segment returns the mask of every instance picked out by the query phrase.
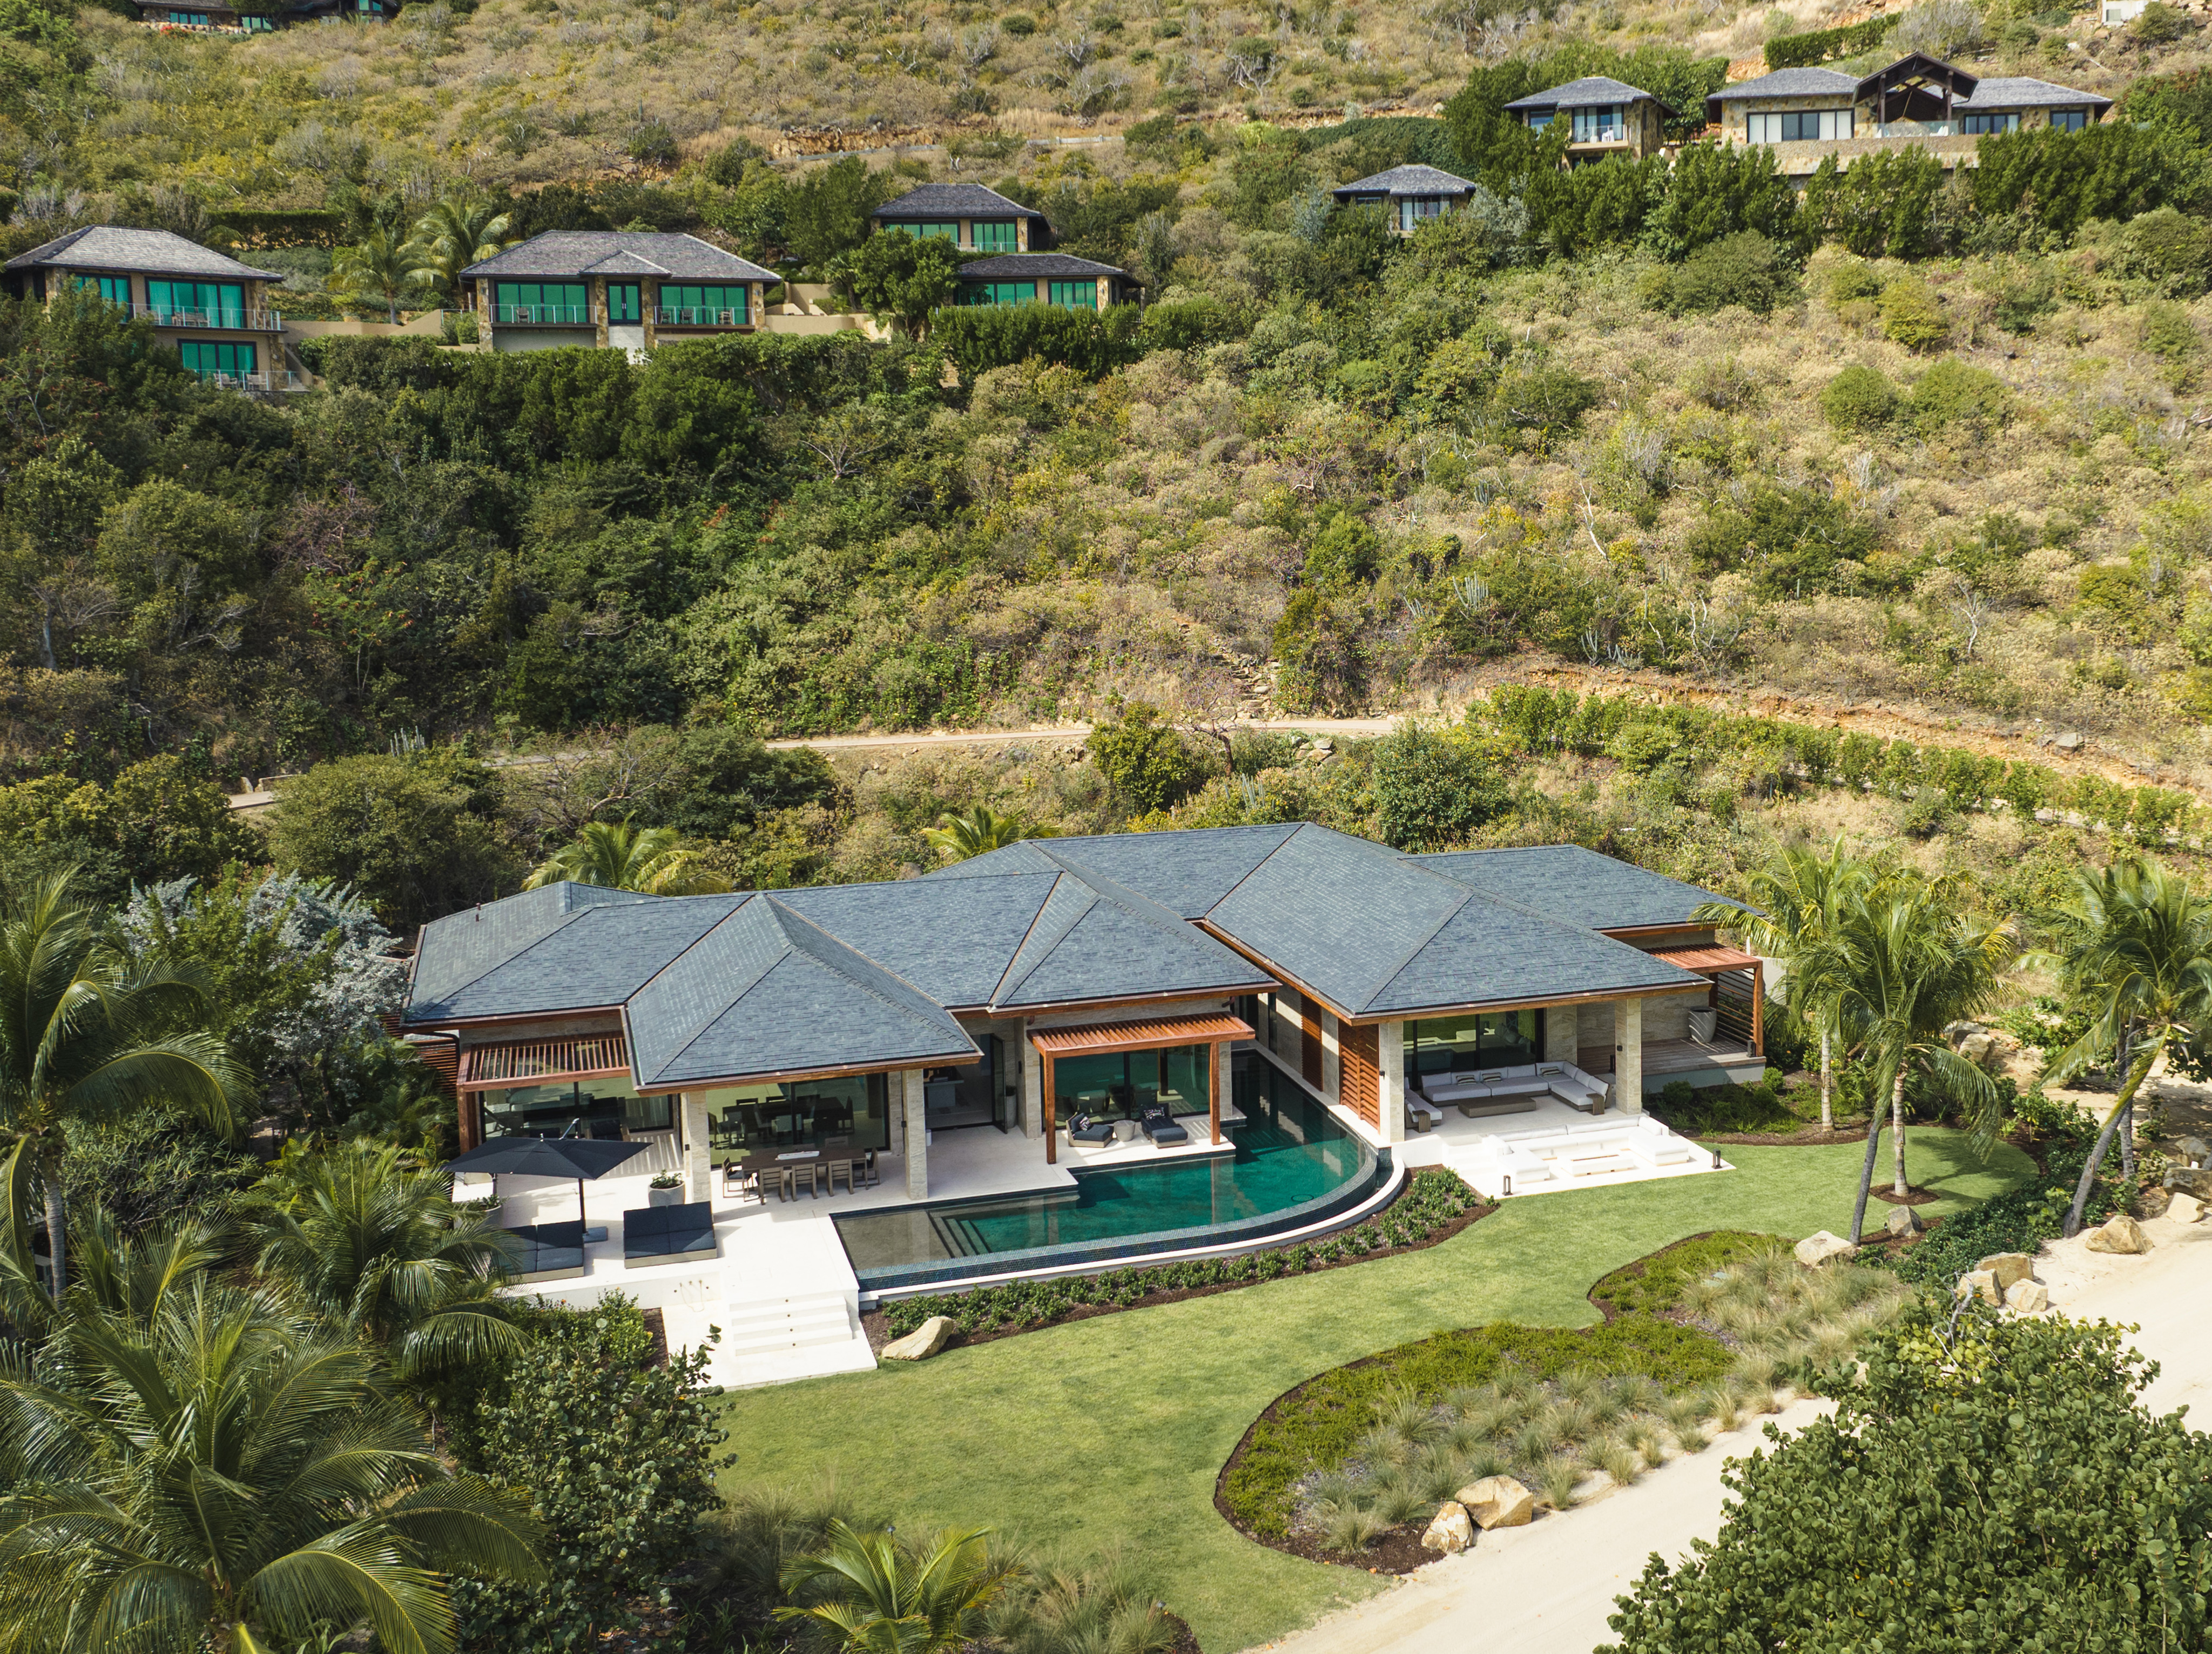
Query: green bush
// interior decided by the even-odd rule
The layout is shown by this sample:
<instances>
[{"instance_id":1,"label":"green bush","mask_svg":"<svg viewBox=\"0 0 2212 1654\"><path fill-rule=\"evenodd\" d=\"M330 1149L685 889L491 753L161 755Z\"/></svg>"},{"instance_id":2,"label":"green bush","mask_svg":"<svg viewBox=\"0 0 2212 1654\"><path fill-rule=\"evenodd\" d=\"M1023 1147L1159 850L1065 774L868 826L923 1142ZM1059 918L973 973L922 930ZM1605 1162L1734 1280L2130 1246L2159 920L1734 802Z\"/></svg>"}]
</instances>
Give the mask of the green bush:
<instances>
[{"instance_id":1,"label":"green bush","mask_svg":"<svg viewBox=\"0 0 2212 1654\"><path fill-rule=\"evenodd\" d=\"M1906 277L1890 283L1884 290L1879 303L1884 336L1914 350L1929 350L1948 342L1950 325L1941 302L1932 289L1917 278Z\"/></svg>"},{"instance_id":2,"label":"green bush","mask_svg":"<svg viewBox=\"0 0 2212 1654\"><path fill-rule=\"evenodd\" d=\"M939 307L928 318L929 337L954 362L964 383L971 384L981 373L1034 359L1073 368L1096 380L1140 355L1136 340L1144 315L1136 305L1115 306L1102 313L1040 304Z\"/></svg>"},{"instance_id":3,"label":"green bush","mask_svg":"<svg viewBox=\"0 0 2212 1654\"><path fill-rule=\"evenodd\" d=\"M1213 295L1201 295L1182 299L1165 301L1145 307L1137 336L1137 346L1145 352L1164 350L1194 350L1237 337L1243 330L1236 313Z\"/></svg>"},{"instance_id":4,"label":"green bush","mask_svg":"<svg viewBox=\"0 0 2212 1654\"><path fill-rule=\"evenodd\" d=\"M1600 398L1598 384L1565 368L1552 366L1514 367L1502 374L1491 397L1493 415L1509 427L1548 435L1573 428Z\"/></svg>"},{"instance_id":5,"label":"green bush","mask_svg":"<svg viewBox=\"0 0 2212 1654\"><path fill-rule=\"evenodd\" d=\"M1983 435L2008 422L2013 401L2008 386L1992 372L1960 362L1955 358L1947 358L1934 364L1915 382L1907 396L1912 423L1922 436L1933 437L1960 430Z\"/></svg>"},{"instance_id":6,"label":"green bush","mask_svg":"<svg viewBox=\"0 0 2212 1654\"><path fill-rule=\"evenodd\" d=\"M1967 187L1975 211L1986 219L2031 210L2045 230L2068 236L2094 220L2124 222L2165 205L2186 206L2200 190L2200 161L2172 129L2116 121L2072 132L2045 127L1985 136L1977 143L1978 166L1966 172Z\"/></svg>"},{"instance_id":7,"label":"green bush","mask_svg":"<svg viewBox=\"0 0 2212 1654\"><path fill-rule=\"evenodd\" d=\"M1892 14L1838 27L1778 35L1768 40L1763 51L1768 70L1810 66L1875 50L1900 19L1899 15Z\"/></svg>"},{"instance_id":8,"label":"green bush","mask_svg":"<svg viewBox=\"0 0 2212 1654\"><path fill-rule=\"evenodd\" d=\"M1844 171L1833 155L1825 158L1808 182L1800 202L1808 233L1815 239L1838 241L1862 258L1917 258L1927 254L1932 244L1936 204L1947 183L1942 163L1931 152L1898 150L1858 155Z\"/></svg>"},{"instance_id":9,"label":"green bush","mask_svg":"<svg viewBox=\"0 0 2212 1654\"><path fill-rule=\"evenodd\" d=\"M1678 1133L1693 1137L1714 1134L1790 1133L1804 1124L1765 1082L1747 1085L1733 1084L1699 1087L1678 1080L1666 1086L1650 1111Z\"/></svg>"},{"instance_id":10,"label":"green bush","mask_svg":"<svg viewBox=\"0 0 2212 1654\"><path fill-rule=\"evenodd\" d=\"M2140 339L2145 351L2173 362L2197 355L2202 342L2186 308L2172 301L2156 301L2143 305L2140 317Z\"/></svg>"},{"instance_id":11,"label":"green bush","mask_svg":"<svg viewBox=\"0 0 2212 1654\"><path fill-rule=\"evenodd\" d=\"M1895 388L1881 371L1863 364L1844 368L1823 390L1819 399L1822 415L1831 427L1840 433L1856 434L1877 431L1887 426L1896 415L1899 399Z\"/></svg>"},{"instance_id":12,"label":"green bush","mask_svg":"<svg viewBox=\"0 0 2212 1654\"><path fill-rule=\"evenodd\" d=\"M1686 145L1665 179L1663 196L1647 215L1644 237L1646 246L1664 260L1679 261L1702 248L1746 232L1754 232L1798 253L1800 229L1797 194L1763 149L1705 143Z\"/></svg>"},{"instance_id":13,"label":"green bush","mask_svg":"<svg viewBox=\"0 0 2212 1654\"><path fill-rule=\"evenodd\" d=\"M2128 277L2153 283L2172 297L2186 299L2202 295L2212 283L2212 225L2166 206L2133 218L2112 239L2120 271Z\"/></svg>"},{"instance_id":14,"label":"green bush","mask_svg":"<svg viewBox=\"0 0 2212 1654\"><path fill-rule=\"evenodd\" d=\"M1654 268L1639 279L1638 296L1648 307L1675 314L1705 313L1735 305L1763 315L1796 294L1795 277L1781 246L1754 230L1744 230L1724 237L1689 254L1680 265Z\"/></svg>"},{"instance_id":15,"label":"green bush","mask_svg":"<svg viewBox=\"0 0 2212 1654\"><path fill-rule=\"evenodd\" d=\"M1085 748L1115 792L1139 811L1161 811L1179 800L1202 780L1201 764L1179 732L1167 723L1158 708L1143 702L1127 702L1116 717L1096 725Z\"/></svg>"},{"instance_id":16,"label":"green bush","mask_svg":"<svg viewBox=\"0 0 2212 1654\"><path fill-rule=\"evenodd\" d=\"M1874 525L1833 496L1811 488L1795 489L1764 483L1747 491L1740 499L1719 495L1708 506L1705 522L1692 532L1686 547L1694 564L1706 575L1740 569L1750 574L1756 594L1768 600L1790 599L1832 587L1839 560L1863 561L1879 543Z\"/></svg>"},{"instance_id":17,"label":"green bush","mask_svg":"<svg viewBox=\"0 0 2212 1654\"><path fill-rule=\"evenodd\" d=\"M1465 733L1442 733L1413 721L1405 721L1374 745L1370 771L1377 824L1385 841L1399 849L1426 853L1464 843L1477 828L1507 809L1510 798L1504 775L1493 754L1485 752Z\"/></svg>"},{"instance_id":18,"label":"green bush","mask_svg":"<svg viewBox=\"0 0 2212 1654\"><path fill-rule=\"evenodd\" d=\"M1878 267L1860 258L1854 258L1840 261L1831 269L1827 279L1827 296L1831 303L1838 305L1857 300L1879 299L1887 284L1887 279Z\"/></svg>"}]
</instances>

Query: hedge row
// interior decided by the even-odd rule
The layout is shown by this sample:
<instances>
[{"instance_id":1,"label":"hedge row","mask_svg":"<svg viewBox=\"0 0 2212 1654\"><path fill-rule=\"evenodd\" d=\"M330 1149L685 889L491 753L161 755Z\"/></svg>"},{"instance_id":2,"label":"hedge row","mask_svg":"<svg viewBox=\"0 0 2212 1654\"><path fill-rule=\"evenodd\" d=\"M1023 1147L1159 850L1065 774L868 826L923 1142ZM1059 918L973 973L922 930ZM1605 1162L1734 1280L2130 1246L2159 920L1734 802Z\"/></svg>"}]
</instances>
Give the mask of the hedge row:
<instances>
[{"instance_id":1,"label":"hedge row","mask_svg":"<svg viewBox=\"0 0 2212 1654\"><path fill-rule=\"evenodd\" d=\"M1401 1195L1375 1219L1318 1241L1238 1256L1116 1270L1097 1274L1023 1281L955 1294L924 1295L895 1301L884 1310L887 1329L895 1338L913 1332L933 1316L947 1316L965 1334L1028 1329L1042 1327L1081 1307L1127 1307L1152 1294L1261 1281L1357 1260L1381 1250L1418 1244L1482 1202L1479 1195L1449 1171L1430 1167L1414 1173Z\"/></svg>"},{"instance_id":2,"label":"hedge row","mask_svg":"<svg viewBox=\"0 0 2212 1654\"><path fill-rule=\"evenodd\" d=\"M1570 751L1589 757L1631 750L1644 752L1671 739L1673 757L1685 762L1743 761L1768 767L1774 775L1909 799L1931 792L1955 808L1986 808L2000 802L2027 817L2046 808L2148 844L2212 837L2212 812L2185 794L2150 787L2126 787L2089 775L2069 775L2039 764L1772 719L1679 706L1654 706L1626 697L1505 684L1468 714L1508 736L1526 751Z\"/></svg>"},{"instance_id":3,"label":"hedge row","mask_svg":"<svg viewBox=\"0 0 2212 1654\"><path fill-rule=\"evenodd\" d=\"M1854 25L1778 36L1768 41L1764 50L1768 70L1813 65L1875 49L1900 20L1898 14L1869 19Z\"/></svg>"}]
</instances>

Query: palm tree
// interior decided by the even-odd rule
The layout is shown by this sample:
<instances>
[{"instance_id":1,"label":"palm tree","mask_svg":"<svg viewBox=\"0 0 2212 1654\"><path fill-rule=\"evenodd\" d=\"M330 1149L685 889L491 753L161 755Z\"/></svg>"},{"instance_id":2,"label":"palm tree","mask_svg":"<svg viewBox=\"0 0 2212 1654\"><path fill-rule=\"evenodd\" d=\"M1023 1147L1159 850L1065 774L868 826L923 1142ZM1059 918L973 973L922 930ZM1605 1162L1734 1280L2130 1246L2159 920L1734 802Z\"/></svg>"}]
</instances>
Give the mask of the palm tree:
<instances>
[{"instance_id":1,"label":"palm tree","mask_svg":"<svg viewBox=\"0 0 2212 1654\"><path fill-rule=\"evenodd\" d=\"M410 246L416 250L416 267L410 272L412 278L447 293L454 292L460 270L494 257L519 241L510 234L514 216L495 211L489 204L476 198L442 197L416 221Z\"/></svg>"},{"instance_id":2,"label":"palm tree","mask_svg":"<svg viewBox=\"0 0 2212 1654\"><path fill-rule=\"evenodd\" d=\"M250 1654L369 1626L381 1647L415 1654L448 1654L456 1637L443 1570L535 1575L540 1529L523 1495L444 1472L414 1413L382 1385L371 1353L344 1335L299 1323L269 1292L222 1284L203 1271L165 1292L143 1318L102 1309L79 1293L33 1371L19 1363L0 1371L0 1481L11 1491L0 1503L0 1646L106 1654Z\"/></svg>"},{"instance_id":3,"label":"palm tree","mask_svg":"<svg viewBox=\"0 0 2212 1654\"><path fill-rule=\"evenodd\" d=\"M690 895L728 891L732 881L699 863L697 852L682 848L678 832L668 827L635 828L627 820L619 824L587 822L577 837L537 867L525 883L529 889L565 881L662 895Z\"/></svg>"},{"instance_id":4,"label":"palm tree","mask_svg":"<svg viewBox=\"0 0 2212 1654\"><path fill-rule=\"evenodd\" d=\"M1838 1030L1837 1014L1839 983L1819 976L1819 940L1834 934L1846 902L1874 879L1871 865L1850 854L1840 834L1824 854L1807 847L1789 847L1748 878L1747 893L1754 911L1748 912L1726 903L1703 903L1692 915L1692 921L1732 932L1749 950L1781 961L1784 967L1783 991L1790 1007L1820 1031L1821 1129L1833 1129L1833 1067Z\"/></svg>"},{"instance_id":5,"label":"palm tree","mask_svg":"<svg viewBox=\"0 0 2212 1654\"><path fill-rule=\"evenodd\" d=\"M337 248L332 256L331 285L338 294L361 301L382 301L387 307L387 319L393 325L398 324L398 299L402 292L418 283L416 271L422 262L422 251L414 242L400 240L396 231L379 228L362 236L353 246Z\"/></svg>"},{"instance_id":6,"label":"palm tree","mask_svg":"<svg viewBox=\"0 0 2212 1654\"><path fill-rule=\"evenodd\" d=\"M523 1341L495 1288L514 1254L511 1237L451 1202L447 1180L435 1171L409 1170L392 1146L357 1139L319 1154L289 1155L264 1184L276 1192L249 1216L264 1273L294 1284L327 1323L380 1349L402 1379L428 1377L486 1354L520 1348Z\"/></svg>"},{"instance_id":7,"label":"palm tree","mask_svg":"<svg viewBox=\"0 0 2212 1654\"><path fill-rule=\"evenodd\" d=\"M205 1006L206 992L198 976L167 961L132 962L104 939L99 914L75 900L73 868L0 893L0 1134L11 1143L0 1177L15 1221L27 1214L34 1183L43 1186L54 1302L66 1288L65 1208L60 1174L65 1121L100 1122L158 1102L180 1107L225 1135L234 1134L248 1082L218 1037L202 1031L155 1032ZM18 1258L14 1274L27 1271L27 1259ZM12 1250L22 1236L0 1236Z\"/></svg>"},{"instance_id":8,"label":"palm tree","mask_svg":"<svg viewBox=\"0 0 2212 1654\"><path fill-rule=\"evenodd\" d=\"M2079 1179L2063 1232L2078 1233L2090 1190L2118 1129L2132 1137L2134 1101L2162 1049L2212 1026L2212 903L2196 896L2188 882L2148 857L2129 855L2097 873L2080 873L2073 897L2045 921L2053 941L2037 958L2057 970L2065 997L2092 1018L2087 1032L2052 1061L2046 1077L2063 1084L2097 1061L2111 1056L2120 1079L2119 1089Z\"/></svg>"},{"instance_id":9,"label":"palm tree","mask_svg":"<svg viewBox=\"0 0 2212 1654\"><path fill-rule=\"evenodd\" d=\"M812 1606L779 1606L777 1618L809 1622L834 1637L846 1654L933 1654L974 1642L984 1630L985 1613L1016 1571L1013 1565L991 1559L983 1542L988 1530L944 1530L913 1548L902 1547L891 1531L858 1533L841 1520L830 1523L825 1549L794 1560L784 1572L787 1595L827 1590L832 1599Z\"/></svg>"},{"instance_id":10,"label":"palm tree","mask_svg":"<svg viewBox=\"0 0 2212 1654\"><path fill-rule=\"evenodd\" d=\"M1000 813L980 803L963 814L947 813L939 817L937 826L922 830L922 837L952 861L959 861L1028 839L1056 836L1053 828L1031 826L1017 816Z\"/></svg>"},{"instance_id":11,"label":"palm tree","mask_svg":"<svg viewBox=\"0 0 2212 1654\"><path fill-rule=\"evenodd\" d=\"M1890 1092L1895 1195L1909 1195L1904 1134L1904 1097L1909 1078L1917 1069L1972 1109L1974 1141L1986 1151L2002 1125L2002 1096L1987 1073L1952 1050L1942 1030L1982 1010L1994 999L2014 948L2010 927L1966 912L1956 881L1899 873L1845 895L1833 932L1808 946L1813 979L1832 985L1837 1025L1864 1049L1874 1068L1876 1097ZM1880 1135L1879 1113L1871 1121L1850 1237L1860 1241Z\"/></svg>"}]
</instances>

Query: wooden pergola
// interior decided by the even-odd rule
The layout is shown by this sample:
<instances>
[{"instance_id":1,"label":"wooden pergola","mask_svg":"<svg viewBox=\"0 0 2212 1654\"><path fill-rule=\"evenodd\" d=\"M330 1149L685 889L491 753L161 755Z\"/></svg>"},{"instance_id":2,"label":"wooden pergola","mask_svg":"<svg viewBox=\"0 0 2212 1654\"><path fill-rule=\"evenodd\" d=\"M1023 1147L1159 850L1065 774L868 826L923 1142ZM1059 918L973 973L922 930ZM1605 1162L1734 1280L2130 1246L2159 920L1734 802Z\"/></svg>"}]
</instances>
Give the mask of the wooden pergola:
<instances>
[{"instance_id":1,"label":"wooden pergola","mask_svg":"<svg viewBox=\"0 0 2212 1654\"><path fill-rule=\"evenodd\" d=\"M1763 960L1759 955L1722 945L1705 946L1658 951L1653 956L1686 971L1709 978L1713 983L1708 1001L1719 1014L1718 1022L1744 1037L1748 1051L1763 1056ZM1723 982L1741 973L1748 974L1747 988Z\"/></svg>"},{"instance_id":2,"label":"wooden pergola","mask_svg":"<svg viewBox=\"0 0 2212 1654\"><path fill-rule=\"evenodd\" d=\"M1227 1046L1234 1040L1255 1038L1255 1030L1242 1019L1223 1012L1032 1031L1029 1039L1042 1058L1043 1122L1048 1164L1056 1164L1056 1103L1054 1069L1057 1060L1072 1056L1147 1051L1202 1044L1212 1047L1208 1064L1209 1132L1211 1144L1221 1144L1221 1098L1228 1079Z\"/></svg>"}]
</instances>

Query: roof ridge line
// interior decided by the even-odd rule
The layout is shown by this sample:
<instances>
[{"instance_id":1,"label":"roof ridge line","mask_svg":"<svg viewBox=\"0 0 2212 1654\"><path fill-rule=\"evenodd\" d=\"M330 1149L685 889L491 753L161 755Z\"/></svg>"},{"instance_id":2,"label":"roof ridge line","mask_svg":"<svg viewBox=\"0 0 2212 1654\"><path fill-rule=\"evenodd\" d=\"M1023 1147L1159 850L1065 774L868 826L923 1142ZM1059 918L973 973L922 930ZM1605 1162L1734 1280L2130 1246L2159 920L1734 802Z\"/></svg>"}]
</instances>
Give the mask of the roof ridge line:
<instances>
[{"instance_id":1,"label":"roof ridge line","mask_svg":"<svg viewBox=\"0 0 2212 1654\"><path fill-rule=\"evenodd\" d=\"M1288 825L1291 829L1266 854L1255 863L1197 917L1206 918L1247 883L1293 839L1303 827L1315 824L1300 822L1293 824L1267 824L1272 825Z\"/></svg>"},{"instance_id":2,"label":"roof ridge line","mask_svg":"<svg viewBox=\"0 0 2212 1654\"><path fill-rule=\"evenodd\" d=\"M1103 897L1085 874L1049 852L1044 852L1060 868L1053 888L1039 905L1036 919L1011 957L988 1005L995 1012L1009 996L1018 990ZM1060 892L1061 879L1070 880L1088 898L1017 978L1013 970L1054 897Z\"/></svg>"},{"instance_id":3,"label":"roof ridge line","mask_svg":"<svg viewBox=\"0 0 2212 1654\"><path fill-rule=\"evenodd\" d=\"M792 921L832 946L862 960L957 1024L952 1013L921 988L884 964L836 936L773 896L761 891L771 913L776 915L787 943L817 960L909 1021L919 1023L925 1021L913 1010L879 991L874 985L850 974L833 961L833 957L801 944L782 921Z\"/></svg>"},{"instance_id":4,"label":"roof ridge line","mask_svg":"<svg viewBox=\"0 0 2212 1654\"><path fill-rule=\"evenodd\" d=\"M1023 934L1007 957L1007 964L984 1002L987 1006L996 1006L1008 986L1007 979L1041 921L1061 878L1068 876L1064 867L1052 874L1053 883L1038 903ZM1027 877L1036 876L1032 873L1021 875Z\"/></svg>"},{"instance_id":5,"label":"roof ridge line","mask_svg":"<svg viewBox=\"0 0 2212 1654\"><path fill-rule=\"evenodd\" d=\"M454 985L439 995L440 1001L447 1001L523 958L585 914L602 906L628 905L615 903L595 903L560 912L556 921L525 946L490 964L465 980ZM416 958L419 964L422 949L418 939ZM410 969L410 988L413 982L413 972Z\"/></svg>"},{"instance_id":6,"label":"roof ridge line","mask_svg":"<svg viewBox=\"0 0 2212 1654\"><path fill-rule=\"evenodd\" d=\"M727 912L657 969L636 990L620 1003L626 1038L630 1033L629 1005L633 1001L726 924L743 912L762 891L729 892L741 897ZM717 1019L719 1013L691 1031L675 1048L668 1061L689 1049ZM757 974L737 997L750 991L767 974L765 970ZM629 1045L634 1077L637 1045L633 1038Z\"/></svg>"}]
</instances>

